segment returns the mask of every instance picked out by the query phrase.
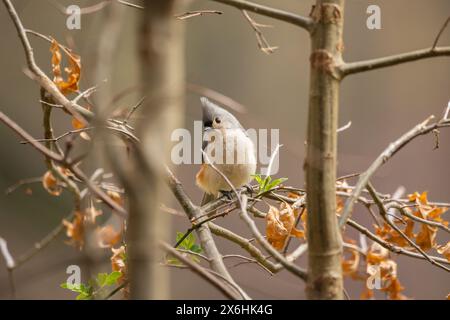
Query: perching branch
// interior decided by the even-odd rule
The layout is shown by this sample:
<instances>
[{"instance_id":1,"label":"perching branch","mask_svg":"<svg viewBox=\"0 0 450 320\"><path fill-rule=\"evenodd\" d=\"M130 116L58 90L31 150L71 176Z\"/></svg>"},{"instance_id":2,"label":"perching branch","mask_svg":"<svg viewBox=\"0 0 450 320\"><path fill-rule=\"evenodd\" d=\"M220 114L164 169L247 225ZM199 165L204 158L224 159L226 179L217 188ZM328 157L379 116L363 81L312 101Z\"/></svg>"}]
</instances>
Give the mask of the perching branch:
<instances>
[{"instance_id":1,"label":"perching branch","mask_svg":"<svg viewBox=\"0 0 450 320\"><path fill-rule=\"evenodd\" d=\"M207 154L203 151L202 151L205 162L208 165L218 174L221 176L231 189L236 196L237 199L240 206L240 214L241 218L245 221L260 245L270 254L281 264L288 270L303 280L307 280L307 274L304 270L293 263L289 261L280 253L268 243L268 242L261 234L257 228L253 220L248 216L247 209L247 196L244 194L239 194L234 186L225 174L218 169L210 160ZM278 145L277 149L278 151L279 147Z\"/></svg>"},{"instance_id":2,"label":"perching branch","mask_svg":"<svg viewBox=\"0 0 450 320\"><path fill-rule=\"evenodd\" d=\"M214 286L220 291L228 298L235 300L241 298L238 296L225 285L215 277L213 276L207 271L199 265L193 262L180 253L165 242L160 242L160 247L165 251L179 260L187 266L194 272L196 273L205 280Z\"/></svg>"},{"instance_id":3,"label":"perching branch","mask_svg":"<svg viewBox=\"0 0 450 320\"><path fill-rule=\"evenodd\" d=\"M210 260L211 269L222 275L234 283L235 283L224 264L222 256L218 250L209 228L209 224L205 223L196 230L202 247L206 255ZM185 192L181 183L168 168L166 168L168 184L172 192L177 199L179 203L183 208L190 220L194 219L203 214L201 209L193 204L193 202ZM248 295L246 298L249 299Z\"/></svg>"}]
</instances>

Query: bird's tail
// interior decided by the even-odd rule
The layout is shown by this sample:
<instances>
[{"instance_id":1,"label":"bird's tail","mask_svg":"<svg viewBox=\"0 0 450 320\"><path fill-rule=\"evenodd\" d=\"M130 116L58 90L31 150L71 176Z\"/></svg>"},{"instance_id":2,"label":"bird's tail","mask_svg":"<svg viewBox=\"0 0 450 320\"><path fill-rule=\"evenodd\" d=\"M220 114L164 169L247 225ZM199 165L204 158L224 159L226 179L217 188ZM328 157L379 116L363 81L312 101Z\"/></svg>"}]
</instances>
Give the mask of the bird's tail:
<instances>
[{"instance_id":1,"label":"bird's tail","mask_svg":"<svg viewBox=\"0 0 450 320\"><path fill-rule=\"evenodd\" d=\"M212 194L207 193L205 192L202 199L201 203L201 207L202 206L216 199L216 196Z\"/></svg>"}]
</instances>

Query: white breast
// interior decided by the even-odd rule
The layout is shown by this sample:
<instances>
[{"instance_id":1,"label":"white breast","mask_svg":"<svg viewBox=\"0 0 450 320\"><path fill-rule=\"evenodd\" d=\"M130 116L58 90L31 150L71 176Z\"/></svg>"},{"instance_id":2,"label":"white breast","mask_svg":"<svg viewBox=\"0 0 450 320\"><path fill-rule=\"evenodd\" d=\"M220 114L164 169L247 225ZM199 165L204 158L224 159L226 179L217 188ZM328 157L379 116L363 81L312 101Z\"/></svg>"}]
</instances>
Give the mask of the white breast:
<instances>
[{"instance_id":1,"label":"white breast","mask_svg":"<svg viewBox=\"0 0 450 320\"><path fill-rule=\"evenodd\" d=\"M213 143L209 143L205 149L209 161L228 178L235 188L239 188L251 181L252 177L256 170L256 154L254 145L250 138L246 135L244 131L240 129L228 129L222 131L222 140L216 138ZM209 190L204 190L215 195L221 190L230 191L231 187L214 169L208 166L205 171L205 180ZM205 164L209 163L206 159Z\"/></svg>"}]
</instances>

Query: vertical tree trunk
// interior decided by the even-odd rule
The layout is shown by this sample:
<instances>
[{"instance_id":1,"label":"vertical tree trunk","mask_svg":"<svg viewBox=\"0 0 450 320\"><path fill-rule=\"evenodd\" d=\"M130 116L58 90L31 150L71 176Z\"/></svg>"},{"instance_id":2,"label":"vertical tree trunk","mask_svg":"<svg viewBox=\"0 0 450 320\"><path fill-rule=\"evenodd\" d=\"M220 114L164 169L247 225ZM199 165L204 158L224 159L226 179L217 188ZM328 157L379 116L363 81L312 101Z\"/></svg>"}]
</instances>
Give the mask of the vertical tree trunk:
<instances>
[{"instance_id":1,"label":"vertical tree trunk","mask_svg":"<svg viewBox=\"0 0 450 320\"><path fill-rule=\"evenodd\" d=\"M318 0L311 14L312 18L317 23L311 35L312 47L310 77L309 112L307 139L307 155L305 164L308 214L308 226L309 268L307 288L307 294L309 299L343 299L343 284L341 263L342 243L337 221L336 212L335 182L336 178L337 129L339 90L340 82L333 68L341 62L344 3L344 0Z\"/></svg>"},{"instance_id":2,"label":"vertical tree trunk","mask_svg":"<svg viewBox=\"0 0 450 320\"><path fill-rule=\"evenodd\" d=\"M174 18L175 10L180 10L175 0L153 0L144 2L145 8L139 15L138 47L141 75L140 79L144 89L142 93L146 98L136 117L136 132L141 141L140 146L134 151L129 163L124 164L132 168L127 174L126 180L130 182L126 185L130 199L130 212L128 237L129 251L129 270L132 299L165 299L169 297L168 270L158 264L163 256L158 247L158 240L167 240L170 229L167 215L160 210L160 205L164 202L166 190L164 164L170 164L170 136L173 130L181 125L184 94L184 54L182 38L182 24Z\"/></svg>"}]
</instances>

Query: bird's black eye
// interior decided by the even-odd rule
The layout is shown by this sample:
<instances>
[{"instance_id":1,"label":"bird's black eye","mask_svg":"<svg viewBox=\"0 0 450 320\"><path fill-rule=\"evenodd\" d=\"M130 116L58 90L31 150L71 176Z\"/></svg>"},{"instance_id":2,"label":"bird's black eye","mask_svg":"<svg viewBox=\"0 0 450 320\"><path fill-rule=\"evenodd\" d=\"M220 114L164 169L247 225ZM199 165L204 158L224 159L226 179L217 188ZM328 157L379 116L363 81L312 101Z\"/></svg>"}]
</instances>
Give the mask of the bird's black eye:
<instances>
[{"instance_id":1,"label":"bird's black eye","mask_svg":"<svg viewBox=\"0 0 450 320\"><path fill-rule=\"evenodd\" d=\"M214 119L215 123L220 124L221 123L221 119L217 117Z\"/></svg>"}]
</instances>

